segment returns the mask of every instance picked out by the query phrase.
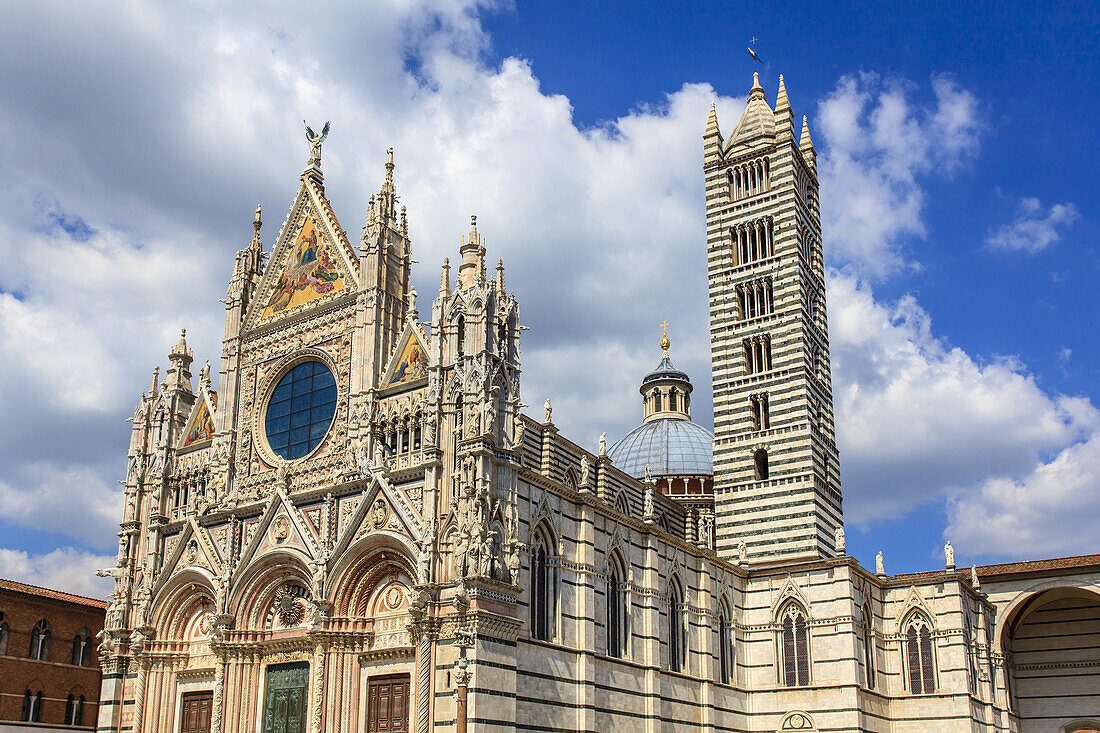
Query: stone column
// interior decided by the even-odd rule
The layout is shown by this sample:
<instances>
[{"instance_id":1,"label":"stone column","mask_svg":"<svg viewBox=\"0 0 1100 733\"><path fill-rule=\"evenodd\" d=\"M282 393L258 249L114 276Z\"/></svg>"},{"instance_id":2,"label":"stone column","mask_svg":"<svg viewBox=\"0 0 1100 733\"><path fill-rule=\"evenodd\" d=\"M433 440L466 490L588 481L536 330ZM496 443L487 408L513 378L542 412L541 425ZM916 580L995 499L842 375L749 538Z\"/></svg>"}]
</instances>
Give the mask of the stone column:
<instances>
[{"instance_id":1,"label":"stone column","mask_svg":"<svg viewBox=\"0 0 1100 733\"><path fill-rule=\"evenodd\" d=\"M220 655L217 657L214 677L212 707L210 729L211 733L221 733L224 702L224 682L226 665L223 657Z\"/></svg>"}]
</instances>

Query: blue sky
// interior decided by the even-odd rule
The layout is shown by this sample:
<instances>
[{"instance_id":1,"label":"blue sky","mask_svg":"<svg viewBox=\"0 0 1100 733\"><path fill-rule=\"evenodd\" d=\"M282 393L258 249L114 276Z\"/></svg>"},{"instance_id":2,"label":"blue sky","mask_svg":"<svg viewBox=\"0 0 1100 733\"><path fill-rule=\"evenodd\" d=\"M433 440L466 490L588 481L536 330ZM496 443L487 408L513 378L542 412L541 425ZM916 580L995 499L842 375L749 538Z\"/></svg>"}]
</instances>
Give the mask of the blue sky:
<instances>
[{"instance_id":1,"label":"blue sky","mask_svg":"<svg viewBox=\"0 0 1100 733\"><path fill-rule=\"evenodd\" d=\"M134 401L185 325L199 362L220 356L221 298L235 251L246 244L255 203L264 205L264 238L270 248L307 156L300 119L334 122L325 150L326 189L346 230L356 232L369 194L380 186L385 147L397 149L397 185L409 210L421 299L433 297L442 256L454 256L470 213L477 213L492 258L503 257L525 316L524 401L537 406L549 394L564 434L592 448L601 431L616 439L640 419L635 385L658 358L656 323L672 322L674 361L692 374L699 396L709 395L700 137L709 103L716 100L723 132L732 131L752 78L747 41L755 35L769 100L783 72L796 115L808 115L821 160L831 335L849 549L867 565L882 548L890 572L937 567L949 536L962 563L1096 551L1096 542L1061 531L1069 520L1100 510L1100 414L1097 410L1097 183L1091 170L1100 11L1091 4L544 3L419 0L315 7L307 23L292 2L253 8L198 3L122 5L111 12L59 3L16 3L7 13L13 36L1 51L0 120L13 134L0 141L0 359L0 561L3 574L96 593L88 569L111 560L128 428ZM696 399L696 418L709 425L709 411Z\"/></svg>"}]
</instances>

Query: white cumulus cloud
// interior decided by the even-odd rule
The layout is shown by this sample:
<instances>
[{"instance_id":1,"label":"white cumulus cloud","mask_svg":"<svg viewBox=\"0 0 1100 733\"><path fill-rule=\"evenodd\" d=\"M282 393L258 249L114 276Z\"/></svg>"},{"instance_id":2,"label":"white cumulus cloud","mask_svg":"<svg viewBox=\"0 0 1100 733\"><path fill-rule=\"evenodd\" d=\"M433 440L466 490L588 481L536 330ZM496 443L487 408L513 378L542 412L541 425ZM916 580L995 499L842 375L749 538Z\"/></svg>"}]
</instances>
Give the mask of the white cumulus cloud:
<instances>
[{"instance_id":1,"label":"white cumulus cloud","mask_svg":"<svg viewBox=\"0 0 1100 733\"><path fill-rule=\"evenodd\" d=\"M67 547L63 547L44 554L31 554L18 549L0 548L0 567L4 567L4 577L37 586L103 599L114 589L114 579L96 577L95 571L101 568L114 567L115 555L99 555Z\"/></svg>"},{"instance_id":2,"label":"white cumulus cloud","mask_svg":"<svg viewBox=\"0 0 1100 733\"><path fill-rule=\"evenodd\" d=\"M989 231L985 240L990 247L996 249L1035 253L1043 250L1061 238L1061 230L1067 228L1079 218L1079 213L1072 201L1044 207L1038 198L1025 197L1020 199L1017 211L1013 221Z\"/></svg>"}]
</instances>

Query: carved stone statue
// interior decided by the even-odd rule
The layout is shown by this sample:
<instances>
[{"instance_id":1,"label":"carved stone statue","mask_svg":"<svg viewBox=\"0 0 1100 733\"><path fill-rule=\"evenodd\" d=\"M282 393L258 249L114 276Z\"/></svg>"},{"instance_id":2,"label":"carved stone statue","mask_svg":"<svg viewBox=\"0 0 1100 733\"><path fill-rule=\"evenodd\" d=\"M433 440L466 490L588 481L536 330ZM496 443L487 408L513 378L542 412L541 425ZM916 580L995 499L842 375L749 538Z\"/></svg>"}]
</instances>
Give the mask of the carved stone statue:
<instances>
[{"instance_id":1,"label":"carved stone statue","mask_svg":"<svg viewBox=\"0 0 1100 733\"><path fill-rule=\"evenodd\" d=\"M408 296L408 313L416 313L416 300L418 294L414 286L410 285Z\"/></svg>"},{"instance_id":2,"label":"carved stone statue","mask_svg":"<svg viewBox=\"0 0 1100 733\"><path fill-rule=\"evenodd\" d=\"M311 154L310 165L319 165L321 153L321 146L329 134L330 127L330 123L326 121L319 135L314 132L304 120L302 121L305 126L306 138L310 145Z\"/></svg>"},{"instance_id":3,"label":"carved stone statue","mask_svg":"<svg viewBox=\"0 0 1100 733\"><path fill-rule=\"evenodd\" d=\"M645 467L644 477L644 481L647 485L653 483L653 477L649 463Z\"/></svg>"},{"instance_id":4,"label":"carved stone statue","mask_svg":"<svg viewBox=\"0 0 1100 733\"><path fill-rule=\"evenodd\" d=\"M879 551L876 556L876 573L880 575L885 575L884 562L883 555L882 551Z\"/></svg>"},{"instance_id":5,"label":"carved stone statue","mask_svg":"<svg viewBox=\"0 0 1100 733\"><path fill-rule=\"evenodd\" d=\"M425 528L424 535L418 544L417 566L418 574L418 583L427 585L426 584L430 583L432 535L434 534L434 522L429 522Z\"/></svg>"},{"instance_id":6,"label":"carved stone statue","mask_svg":"<svg viewBox=\"0 0 1100 733\"><path fill-rule=\"evenodd\" d=\"M549 398L547 398L544 404L544 423L550 423L552 418L552 407L551 402Z\"/></svg>"},{"instance_id":7,"label":"carved stone statue","mask_svg":"<svg viewBox=\"0 0 1100 733\"><path fill-rule=\"evenodd\" d=\"M834 544L836 553L838 554L844 554L846 550L845 545L845 531L843 526L838 526L835 532Z\"/></svg>"},{"instance_id":8,"label":"carved stone statue","mask_svg":"<svg viewBox=\"0 0 1100 733\"><path fill-rule=\"evenodd\" d=\"M974 589L979 590L981 587L979 578L976 570L976 566L972 565L971 570L971 583Z\"/></svg>"},{"instance_id":9,"label":"carved stone statue","mask_svg":"<svg viewBox=\"0 0 1100 733\"><path fill-rule=\"evenodd\" d=\"M600 436L598 444L598 455L601 457L607 457L606 432L602 432Z\"/></svg>"},{"instance_id":10,"label":"carved stone statue","mask_svg":"<svg viewBox=\"0 0 1100 733\"><path fill-rule=\"evenodd\" d=\"M654 503L653 488L651 485L647 485L645 491L643 505L643 521L652 522L655 520L655 510Z\"/></svg>"},{"instance_id":11,"label":"carved stone statue","mask_svg":"<svg viewBox=\"0 0 1100 733\"><path fill-rule=\"evenodd\" d=\"M580 468L579 487L587 487L589 482L591 466L589 458L586 454L582 454L580 461Z\"/></svg>"},{"instance_id":12,"label":"carved stone statue","mask_svg":"<svg viewBox=\"0 0 1100 733\"><path fill-rule=\"evenodd\" d=\"M747 544L745 540L741 540L738 544L738 558L739 564L743 565L747 564L748 558L748 551Z\"/></svg>"},{"instance_id":13,"label":"carved stone statue","mask_svg":"<svg viewBox=\"0 0 1100 733\"><path fill-rule=\"evenodd\" d=\"M947 541L944 547L946 566L947 569L954 569L955 563L954 551L951 542Z\"/></svg>"},{"instance_id":14,"label":"carved stone statue","mask_svg":"<svg viewBox=\"0 0 1100 733\"><path fill-rule=\"evenodd\" d=\"M479 570L481 575L487 577L492 577L494 554L494 541L497 534L495 530L487 532L481 541L479 554L480 566Z\"/></svg>"},{"instance_id":15,"label":"carved stone statue","mask_svg":"<svg viewBox=\"0 0 1100 733\"><path fill-rule=\"evenodd\" d=\"M512 445L513 449L518 449L522 447L522 443L525 427L522 415L517 407L516 411L513 417L513 438Z\"/></svg>"},{"instance_id":16,"label":"carved stone statue","mask_svg":"<svg viewBox=\"0 0 1100 733\"><path fill-rule=\"evenodd\" d=\"M311 588L314 600L322 600L325 598L324 591L324 586L326 578L326 563L322 560L317 561L311 561L309 565L311 573Z\"/></svg>"}]
</instances>

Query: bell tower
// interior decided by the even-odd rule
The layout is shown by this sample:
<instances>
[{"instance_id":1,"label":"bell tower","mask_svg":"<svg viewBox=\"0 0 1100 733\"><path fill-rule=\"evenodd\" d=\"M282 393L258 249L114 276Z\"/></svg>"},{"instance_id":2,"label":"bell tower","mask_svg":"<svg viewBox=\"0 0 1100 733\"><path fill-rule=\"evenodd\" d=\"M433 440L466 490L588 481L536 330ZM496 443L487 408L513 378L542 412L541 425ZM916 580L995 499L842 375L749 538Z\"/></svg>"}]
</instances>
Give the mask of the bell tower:
<instances>
[{"instance_id":1,"label":"bell tower","mask_svg":"<svg viewBox=\"0 0 1100 733\"><path fill-rule=\"evenodd\" d=\"M749 562L835 554L836 530L843 524L837 450L835 443L816 158L805 117L799 140L795 138L793 116L782 76L773 110L755 72L747 104L728 141L723 139L713 105L703 135L715 430L714 467L717 551L734 560L743 542Z\"/></svg>"}]
</instances>

